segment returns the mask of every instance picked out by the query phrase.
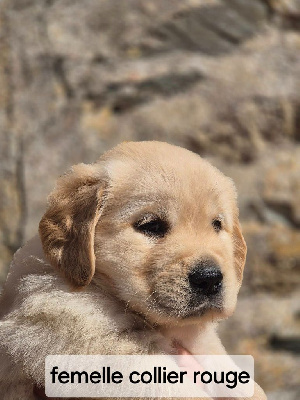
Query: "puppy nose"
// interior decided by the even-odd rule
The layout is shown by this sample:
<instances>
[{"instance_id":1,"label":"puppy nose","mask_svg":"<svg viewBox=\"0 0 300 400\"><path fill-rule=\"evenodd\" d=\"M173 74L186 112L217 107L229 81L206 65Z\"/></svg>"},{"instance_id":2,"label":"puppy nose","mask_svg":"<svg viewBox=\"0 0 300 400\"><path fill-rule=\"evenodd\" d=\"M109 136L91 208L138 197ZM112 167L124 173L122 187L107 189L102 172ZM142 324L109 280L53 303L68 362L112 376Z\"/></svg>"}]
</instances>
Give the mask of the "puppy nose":
<instances>
[{"instance_id":1,"label":"puppy nose","mask_svg":"<svg viewBox=\"0 0 300 400\"><path fill-rule=\"evenodd\" d=\"M222 285L223 276L218 266L213 263L201 262L191 271L188 277L190 285L192 290L204 295L209 296L219 293L221 289Z\"/></svg>"}]
</instances>

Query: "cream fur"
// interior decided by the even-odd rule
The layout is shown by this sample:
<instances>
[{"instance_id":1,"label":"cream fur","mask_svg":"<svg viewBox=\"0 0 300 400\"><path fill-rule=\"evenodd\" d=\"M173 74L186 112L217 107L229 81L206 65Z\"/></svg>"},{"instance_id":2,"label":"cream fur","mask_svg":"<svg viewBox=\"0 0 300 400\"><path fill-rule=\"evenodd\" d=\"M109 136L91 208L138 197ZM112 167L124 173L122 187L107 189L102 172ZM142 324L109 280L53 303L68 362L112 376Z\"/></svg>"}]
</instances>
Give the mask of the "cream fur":
<instances>
[{"instance_id":1,"label":"cream fur","mask_svg":"<svg viewBox=\"0 0 300 400\"><path fill-rule=\"evenodd\" d=\"M175 352L174 343L178 343L193 354L226 354L216 332L217 321L230 315L234 310L246 256L246 247L239 225L235 190L232 181L197 155L181 148L158 142L128 142L104 154L98 162L92 165L79 164L60 179L49 199L49 206L41 221L39 233L15 254L0 302L0 386L3 400L33 399L33 385L42 386L44 381L44 359L47 354L158 354ZM222 309L209 310L202 315L189 315L187 275L197 260L209 256L215 259L223 272L225 289ZM170 226L169 232L163 238L153 239L134 229L134 223L146 213L151 213L167 219ZM217 234L212 227L211 222L220 213L224 219L224 229ZM266 399L263 393L257 385L254 399Z\"/></svg>"}]
</instances>

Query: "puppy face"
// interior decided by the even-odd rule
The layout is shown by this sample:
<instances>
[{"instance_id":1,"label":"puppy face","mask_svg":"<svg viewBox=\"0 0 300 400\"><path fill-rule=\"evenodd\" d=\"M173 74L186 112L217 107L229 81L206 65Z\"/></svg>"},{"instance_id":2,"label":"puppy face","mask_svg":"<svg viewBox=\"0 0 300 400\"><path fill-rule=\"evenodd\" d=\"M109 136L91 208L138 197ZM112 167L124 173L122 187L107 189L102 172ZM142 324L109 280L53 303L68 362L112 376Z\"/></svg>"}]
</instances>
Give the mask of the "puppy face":
<instances>
[{"instance_id":1,"label":"puppy face","mask_svg":"<svg viewBox=\"0 0 300 400\"><path fill-rule=\"evenodd\" d=\"M225 317L233 311L241 281L246 251L246 246L240 231L233 183L216 169L195 154L181 148L158 142L142 142L138 143L125 143L105 154L95 166L78 167L63 179L51 197L49 209L40 223L40 232L46 255L73 283L83 286L93 279L100 286L104 281L107 290L127 307L140 313L153 322L167 324L190 321L191 319L206 318L212 319Z\"/></svg>"}]
</instances>

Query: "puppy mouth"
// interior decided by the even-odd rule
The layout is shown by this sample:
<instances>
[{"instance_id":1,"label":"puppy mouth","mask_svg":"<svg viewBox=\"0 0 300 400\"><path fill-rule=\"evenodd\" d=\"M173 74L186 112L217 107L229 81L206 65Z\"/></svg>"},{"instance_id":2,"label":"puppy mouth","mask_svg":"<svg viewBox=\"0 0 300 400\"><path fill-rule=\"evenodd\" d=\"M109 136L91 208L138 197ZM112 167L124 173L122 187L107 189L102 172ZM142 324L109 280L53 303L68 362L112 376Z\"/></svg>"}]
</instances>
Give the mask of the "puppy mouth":
<instances>
[{"instance_id":1,"label":"puppy mouth","mask_svg":"<svg viewBox=\"0 0 300 400\"><path fill-rule=\"evenodd\" d=\"M166 301L166 299L161 299L156 296L155 302L158 309L169 316L179 319L186 319L192 317L201 317L210 312L214 312L221 313L224 309L222 292L210 297L204 296L197 296L189 294L188 298L181 301L177 298L172 301Z\"/></svg>"},{"instance_id":2,"label":"puppy mouth","mask_svg":"<svg viewBox=\"0 0 300 400\"><path fill-rule=\"evenodd\" d=\"M189 303L190 308L222 308L223 302L223 288L221 287L216 290L209 295L204 294L200 292L195 292L193 291L190 298Z\"/></svg>"},{"instance_id":3,"label":"puppy mouth","mask_svg":"<svg viewBox=\"0 0 300 400\"><path fill-rule=\"evenodd\" d=\"M223 300L222 295L218 294L218 295L214 296L211 298L196 298L193 296L190 300L188 309L183 317L184 318L195 317L199 317L213 311L222 312L224 307L223 306Z\"/></svg>"},{"instance_id":4,"label":"puppy mouth","mask_svg":"<svg viewBox=\"0 0 300 400\"><path fill-rule=\"evenodd\" d=\"M212 311L222 312L224 308L223 305L222 296L218 296L214 299L209 299L205 300L199 304L193 299L192 300L190 306L190 311L187 312L184 316L184 318L202 316Z\"/></svg>"}]
</instances>

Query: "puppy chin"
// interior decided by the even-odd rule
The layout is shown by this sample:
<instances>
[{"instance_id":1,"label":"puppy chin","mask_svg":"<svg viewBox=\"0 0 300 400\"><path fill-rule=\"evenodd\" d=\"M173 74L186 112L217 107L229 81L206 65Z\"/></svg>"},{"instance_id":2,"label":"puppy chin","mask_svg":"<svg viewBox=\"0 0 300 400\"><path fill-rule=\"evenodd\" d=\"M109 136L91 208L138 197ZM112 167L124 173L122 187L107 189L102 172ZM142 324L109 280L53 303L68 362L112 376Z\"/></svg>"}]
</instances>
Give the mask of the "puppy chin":
<instances>
[{"instance_id":1,"label":"puppy chin","mask_svg":"<svg viewBox=\"0 0 300 400\"><path fill-rule=\"evenodd\" d=\"M217 321L226 318L226 313L224 316L224 308L222 298L218 298L211 301L207 300L197 304L191 302L175 304L175 301L172 305L168 304L161 304L157 303L153 309L151 315L146 316L153 322L160 325L174 325L178 326L193 322L209 320L207 321Z\"/></svg>"},{"instance_id":2,"label":"puppy chin","mask_svg":"<svg viewBox=\"0 0 300 400\"><path fill-rule=\"evenodd\" d=\"M196 310L192 310L181 318L181 324L185 324L193 322L204 324L206 322L216 322L225 318L227 318L224 308L221 306L208 306L208 305L200 308Z\"/></svg>"}]
</instances>

